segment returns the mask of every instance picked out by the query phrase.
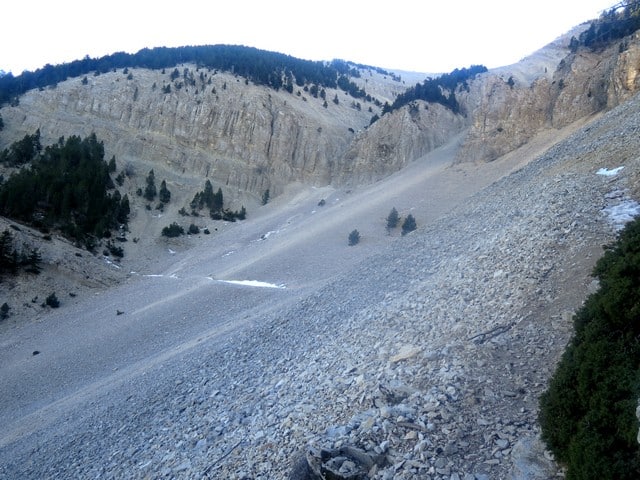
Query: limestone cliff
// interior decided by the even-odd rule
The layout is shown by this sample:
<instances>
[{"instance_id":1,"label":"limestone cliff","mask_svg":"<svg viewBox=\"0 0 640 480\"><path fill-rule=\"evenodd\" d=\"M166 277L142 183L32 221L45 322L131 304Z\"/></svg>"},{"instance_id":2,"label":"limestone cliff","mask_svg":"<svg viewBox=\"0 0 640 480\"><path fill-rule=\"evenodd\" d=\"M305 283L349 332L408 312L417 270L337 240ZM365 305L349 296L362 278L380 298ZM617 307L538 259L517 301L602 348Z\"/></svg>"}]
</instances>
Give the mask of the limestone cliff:
<instances>
[{"instance_id":1,"label":"limestone cliff","mask_svg":"<svg viewBox=\"0 0 640 480\"><path fill-rule=\"evenodd\" d=\"M380 115L383 102L392 103L396 95L425 77L419 74L403 74L405 81L365 69L357 82L374 96L372 100L354 99L341 90L329 90L314 97L306 87L298 87L291 93L254 85L239 76L183 65L179 67L184 76L173 78L161 71L134 69L72 79L40 91L31 91L20 97L18 106L5 106L1 111L6 127L0 136L0 148L39 128L45 144L73 134L86 135L94 131L105 143L107 155L115 155L121 164L141 164L184 178L209 178L218 185L259 197L267 188L275 196L289 184L299 182L313 185L370 183L394 172L461 133L463 138L457 161L491 161L525 144L539 132L562 127L623 102L637 92L640 82L640 38L637 34L616 43L602 51L569 50L570 36L584 29L583 25L517 64L481 74L465 88L454 92L462 108L458 115L440 105L416 101L369 124L372 115Z\"/></svg>"},{"instance_id":2,"label":"limestone cliff","mask_svg":"<svg viewBox=\"0 0 640 480\"><path fill-rule=\"evenodd\" d=\"M601 51L595 52L582 48L573 54L568 48L570 35L566 35L536 54L517 65L506 67L487 73L474 82L465 100L471 126L464 145L459 154L459 161L491 161L515 149L524 144L543 129L562 128L577 120L614 107L628 99L637 92L639 87L638 74L640 70L640 36L636 34Z\"/></svg>"},{"instance_id":3,"label":"limestone cliff","mask_svg":"<svg viewBox=\"0 0 640 480\"><path fill-rule=\"evenodd\" d=\"M416 101L411 105L386 115L356 137L345 153L340 170L335 172L333 178L334 182L356 184L373 182L399 170L413 160L444 144L466 127L466 119L439 104L428 104L422 101Z\"/></svg>"},{"instance_id":4,"label":"limestone cliff","mask_svg":"<svg viewBox=\"0 0 640 480\"><path fill-rule=\"evenodd\" d=\"M368 125L375 106L372 102L362 104L340 91L325 92L326 101L303 90L291 93L253 85L242 78L226 73L204 72L195 85L182 82L182 78L171 80L169 74L143 69L132 69L125 74L121 71L71 80L41 91L31 91L21 97L17 106L2 108L2 114L7 128L2 137L4 145L40 128L44 144L56 141L60 136L96 134L104 142L108 156L115 155L121 163L142 162L177 173L211 178L220 184L259 194L269 187L274 194L292 182L327 184L341 167L339 160L357 131ZM388 91L402 87L391 84ZM196 71L195 67L187 66L190 72Z\"/></svg>"}]
</instances>

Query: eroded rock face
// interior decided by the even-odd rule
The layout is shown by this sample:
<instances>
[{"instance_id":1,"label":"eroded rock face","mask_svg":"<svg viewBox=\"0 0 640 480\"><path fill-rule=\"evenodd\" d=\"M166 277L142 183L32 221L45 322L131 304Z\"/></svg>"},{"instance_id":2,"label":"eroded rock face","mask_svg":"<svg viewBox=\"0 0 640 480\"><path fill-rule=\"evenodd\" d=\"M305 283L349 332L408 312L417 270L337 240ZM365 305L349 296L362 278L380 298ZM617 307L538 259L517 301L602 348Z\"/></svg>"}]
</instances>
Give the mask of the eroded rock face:
<instances>
[{"instance_id":1,"label":"eroded rock face","mask_svg":"<svg viewBox=\"0 0 640 480\"><path fill-rule=\"evenodd\" d=\"M472 83L471 90L464 100L471 119L471 127L464 146L459 155L459 161L491 161L523 145L543 129L564 127L580 119L614 107L627 100L638 91L640 84L638 77L640 70L640 37L636 34L601 51L594 52L584 49L572 54L568 48L569 36L562 40L562 50L557 44L552 47L564 54L552 71L547 64L534 78L511 75L510 69L506 68L482 76ZM517 73L517 65L512 70Z\"/></svg>"},{"instance_id":2,"label":"eroded rock face","mask_svg":"<svg viewBox=\"0 0 640 480\"><path fill-rule=\"evenodd\" d=\"M454 136L466 128L467 122L465 118L438 104L428 104L422 101L417 101L408 107L393 112L384 116L365 131L355 138L345 153L341 168L336 170L332 179L337 183L371 183L399 170L415 159L446 143Z\"/></svg>"},{"instance_id":3,"label":"eroded rock face","mask_svg":"<svg viewBox=\"0 0 640 480\"><path fill-rule=\"evenodd\" d=\"M347 96L344 92L327 89L324 99L312 96L302 88L291 93L256 86L232 74L201 70L191 66L180 66L181 76L172 80L168 72L133 69L126 75L121 71L70 80L42 91L31 91L21 97L19 106L1 109L6 128L0 140L0 148L40 128L44 144L55 142L60 136L87 135L92 132L105 142L107 155L115 155L122 162L135 161L187 175L212 178L216 183L260 196L267 188L275 196L290 183L299 182L315 185L369 183L381 179L461 134L465 134L457 161L491 161L522 146L542 130L560 128L621 103L636 93L640 85L640 36L634 35L598 53L583 49L571 54L568 47L570 35L566 35L518 64L483 74L455 93L463 112L458 115L440 105L417 101L382 118L369 127L371 116L382 113L376 104ZM393 102L394 95L408 86L367 70L359 82L381 102Z\"/></svg>"},{"instance_id":4,"label":"eroded rock face","mask_svg":"<svg viewBox=\"0 0 640 480\"><path fill-rule=\"evenodd\" d=\"M334 169L339 169L338 161L357 131L367 125L372 113L351 107L346 100L337 104L313 97L303 92L299 95L252 85L229 74L202 71L202 78L195 74L195 85L183 82L182 77L172 82L168 73L132 68L130 78L118 72L69 80L46 90L29 92L20 98L19 106L2 108L2 114L8 129L3 141L8 143L40 128L44 144L55 142L60 136L96 134L104 142L108 155L115 154L121 162L136 160L169 168L176 172L211 177L219 183L259 194L269 187L273 195L288 183L297 181L313 184L329 184ZM188 71L196 72L192 65Z\"/></svg>"}]
</instances>

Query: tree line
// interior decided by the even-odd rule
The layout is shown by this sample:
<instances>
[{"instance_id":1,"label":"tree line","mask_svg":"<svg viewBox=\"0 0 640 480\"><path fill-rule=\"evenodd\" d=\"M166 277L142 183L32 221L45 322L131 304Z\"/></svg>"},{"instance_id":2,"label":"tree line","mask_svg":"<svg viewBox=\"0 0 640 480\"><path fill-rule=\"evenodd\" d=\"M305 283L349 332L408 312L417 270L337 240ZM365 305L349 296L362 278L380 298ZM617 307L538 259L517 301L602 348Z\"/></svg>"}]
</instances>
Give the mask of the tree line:
<instances>
[{"instance_id":1,"label":"tree line","mask_svg":"<svg viewBox=\"0 0 640 480\"><path fill-rule=\"evenodd\" d=\"M26 71L17 76L10 73L0 77L0 105L10 102L29 90L51 86L70 78L75 78L89 73L100 74L122 68L139 68L160 69L171 68L184 63L195 63L198 67L226 71L242 76L259 85L265 85L277 90L283 88L291 92L294 85L301 86L312 84L327 88L339 88L356 97L365 97L366 93L348 78L360 76L359 70L346 61L336 60L329 62L304 60L280 53L267 51L251 47L232 45L207 45L197 46L145 48L133 54L119 52L98 58L91 58L87 56L80 60L53 66L49 64L32 72Z\"/></svg>"},{"instance_id":2,"label":"tree line","mask_svg":"<svg viewBox=\"0 0 640 480\"><path fill-rule=\"evenodd\" d=\"M396 97L395 101L390 105L385 103L382 113L385 114L396 110L417 100L422 100L431 103L436 103L441 104L455 113L460 113L460 106L455 95L455 91L460 87L468 90L468 81L474 78L479 74L487 72L487 68L482 65L474 65L468 68L455 69L451 72L435 78L430 77L410 88Z\"/></svg>"},{"instance_id":3,"label":"tree line","mask_svg":"<svg viewBox=\"0 0 640 480\"><path fill-rule=\"evenodd\" d=\"M625 0L613 6L609 9L603 12L599 18L591 23L589 28L578 36L571 39L570 46L571 50L575 52L580 46L584 46L594 50L606 46L612 42L631 34L640 29L640 0Z\"/></svg>"},{"instance_id":4,"label":"tree line","mask_svg":"<svg viewBox=\"0 0 640 480\"><path fill-rule=\"evenodd\" d=\"M2 276L7 273L13 275L17 274L21 268L25 272L36 274L40 273L41 269L40 264L42 260L40 253L37 248L29 248L25 247L21 249L15 246L14 238L10 230L6 229L0 234L0 281L2 280Z\"/></svg>"},{"instance_id":5,"label":"tree line","mask_svg":"<svg viewBox=\"0 0 640 480\"><path fill-rule=\"evenodd\" d=\"M222 190L220 187L215 194L213 191L212 183L207 179L203 190L195 194L190 204L191 210L191 215L195 216L199 216L199 211L206 207L209 211L210 218L214 220L221 220L234 222L237 220L246 220L246 209L243 205L239 211L232 211L224 206L224 199Z\"/></svg>"}]
</instances>

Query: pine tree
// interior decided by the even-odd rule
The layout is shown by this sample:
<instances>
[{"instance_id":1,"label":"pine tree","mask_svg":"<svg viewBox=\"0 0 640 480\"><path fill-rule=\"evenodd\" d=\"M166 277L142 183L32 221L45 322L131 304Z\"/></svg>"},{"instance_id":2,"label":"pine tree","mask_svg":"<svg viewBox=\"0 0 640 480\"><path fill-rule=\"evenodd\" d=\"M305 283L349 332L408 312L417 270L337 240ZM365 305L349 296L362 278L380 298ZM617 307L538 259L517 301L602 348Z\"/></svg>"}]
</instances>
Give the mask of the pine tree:
<instances>
[{"instance_id":1,"label":"pine tree","mask_svg":"<svg viewBox=\"0 0 640 480\"><path fill-rule=\"evenodd\" d=\"M146 180L146 187L144 193L144 198L151 201L155 198L157 194L157 190L155 184L155 175L153 169L149 173Z\"/></svg>"},{"instance_id":2,"label":"pine tree","mask_svg":"<svg viewBox=\"0 0 640 480\"><path fill-rule=\"evenodd\" d=\"M386 220L387 224L386 225L387 232L397 227L399 220L399 215L395 207L393 207L388 216Z\"/></svg>"},{"instance_id":3,"label":"pine tree","mask_svg":"<svg viewBox=\"0 0 640 480\"><path fill-rule=\"evenodd\" d=\"M0 235L0 272L4 270L10 270L12 261L12 249L13 239L11 233L7 228Z\"/></svg>"},{"instance_id":4,"label":"pine tree","mask_svg":"<svg viewBox=\"0 0 640 480\"><path fill-rule=\"evenodd\" d=\"M403 236L410 232L415 230L417 227L415 219L411 214L409 214L403 223L402 228L402 234Z\"/></svg>"},{"instance_id":5,"label":"pine tree","mask_svg":"<svg viewBox=\"0 0 640 480\"><path fill-rule=\"evenodd\" d=\"M30 273L38 274L42 271L40 265L42 258L37 248L33 248L27 258L25 262L26 266L25 270Z\"/></svg>"},{"instance_id":6,"label":"pine tree","mask_svg":"<svg viewBox=\"0 0 640 480\"><path fill-rule=\"evenodd\" d=\"M219 188L215 195L214 195L212 204L210 207L212 212L221 212L223 209L224 204L223 195L221 188Z\"/></svg>"},{"instance_id":7,"label":"pine tree","mask_svg":"<svg viewBox=\"0 0 640 480\"><path fill-rule=\"evenodd\" d=\"M203 204L207 206L209 209L213 209L214 201L214 195L212 185L210 181L206 180L204 189L201 195L201 198L199 208L203 208Z\"/></svg>"},{"instance_id":8,"label":"pine tree","mask_svg":"<svg viewBox=\"0 0 640 480\"><path fill-rule=\"evenodd\" d=\"M162 180L159 192L159 198L160 202L165 203L169 203L171 197L171 193L170 192L167 188L166 181Z\"/></svg>"},{"instance_id":9,"label":"pine tree","mask_svg":"<svg viewBox=\"0 0 640 480\"><path fill-rule=\"evenodd\" d=\"M128 224L128 217L130 213L130 203L127 195L125 194L122 198L120 202L117 215L117 219L118 223L123 224Z\"/></svg>"}]
</instances>

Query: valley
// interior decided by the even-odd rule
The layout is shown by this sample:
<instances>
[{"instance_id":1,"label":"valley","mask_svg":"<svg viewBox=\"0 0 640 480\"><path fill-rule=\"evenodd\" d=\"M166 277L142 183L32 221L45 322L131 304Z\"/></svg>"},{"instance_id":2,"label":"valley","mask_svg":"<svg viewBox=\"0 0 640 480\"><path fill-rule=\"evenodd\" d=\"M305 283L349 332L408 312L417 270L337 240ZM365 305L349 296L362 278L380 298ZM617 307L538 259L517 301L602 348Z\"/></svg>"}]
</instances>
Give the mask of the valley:
<instances>
[{"instance_id":1,"label":"valley","mask_svg":"<svg viewBox=\"0 0 640 480\"><path fill-rule=\"evenodd\" d=\"M382 112L382 102L351 100L343 90L327 88L325 105L306 84L300 91L273 90L232 73L183 64L175 79L170 71L135 68L68 80L50 87L30 90L0 112L5 123L1 147L39 128L46 143L64 136L96 132L125 175L121 186L132 204L122 260L100 250L92 254L55 232L47 238L29 226L2 217L0 230L10 229L19 241L42 248L42 273L18 276L3 283L0 300L11 304L11 315L0 323L0 478L203 478L316 480L330 469L336 479L543 480L564 475L539 439L538 402L571 335L573 314L599 285L589 274L606 245L614 241L622 223L636 213L640 181L640 100L635 79L640 67L640 41L636 35L600 51L569 51L567 35L517 65L483 73L454 88L460 112L418 98L369 124L371 116ZM248 208L247 220L228 222L179 212L208 179L223 190L230 209ZM405 81L364 66L356 81L377 99L390 102L420 75L406 73ZM150 170L171 189L171 201L159 208L136 193ZM390 209L416 218L417 229L405 235L385 228ZM167 239L160 231L173 222L211 231ZM40 305L51 291L61 299L60 309ZM361 236L357 245L348 245L348 234L356 228ZM264 206L259 200L267 188L273 194Z\"/></svg>"}]
</instances>

